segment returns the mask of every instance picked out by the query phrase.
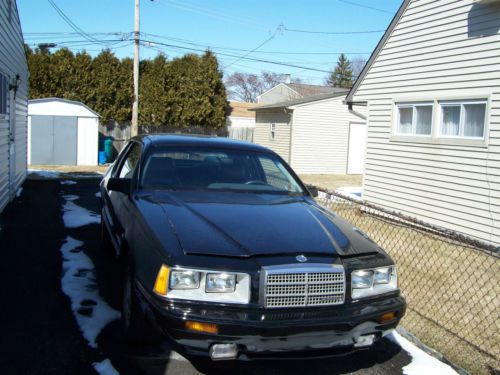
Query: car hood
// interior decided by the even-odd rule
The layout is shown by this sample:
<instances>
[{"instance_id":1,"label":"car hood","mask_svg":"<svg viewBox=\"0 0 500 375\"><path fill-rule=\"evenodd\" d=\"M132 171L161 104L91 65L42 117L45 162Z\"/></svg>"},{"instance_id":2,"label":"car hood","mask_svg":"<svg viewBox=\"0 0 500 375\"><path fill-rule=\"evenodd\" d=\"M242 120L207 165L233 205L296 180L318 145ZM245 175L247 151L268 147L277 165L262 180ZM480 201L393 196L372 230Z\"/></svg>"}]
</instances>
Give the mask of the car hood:
<instances>
[{"instance_id":1,"label":"car hood","mask_svg":"<svg viewBox=\"0 0 500 375\"><path fill-rule=\"evenodd\" d=\"M188 192L156 192L142 198L161 207L165 215L166 223L174 232L184 253L189 254L237 257L243 258L255 256L266 256L300 254L349 256L353 255L375 253L380 251L379 247L358 230L337 215L318 206L310 198L265 194L252 194L219 192L215 193L207 192L194 193Z\"/></svg>"}]
</instances>

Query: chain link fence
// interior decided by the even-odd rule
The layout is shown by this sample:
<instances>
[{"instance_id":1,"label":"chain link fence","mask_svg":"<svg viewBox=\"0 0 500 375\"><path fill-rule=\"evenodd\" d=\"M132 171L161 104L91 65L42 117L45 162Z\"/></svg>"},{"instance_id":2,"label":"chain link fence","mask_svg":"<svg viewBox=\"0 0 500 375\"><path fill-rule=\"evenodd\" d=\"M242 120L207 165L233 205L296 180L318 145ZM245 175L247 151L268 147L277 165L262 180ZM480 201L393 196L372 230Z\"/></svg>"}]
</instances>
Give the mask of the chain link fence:
<instances>
[{"instance_id":1,"label":"chain link fence","mask_svg":"<svg viewBox=\"0 0 500 375\"><path fill-rule=\"evenodd\" d=\"M408 303L407 313L400 324L425 344L440 352L450 361L474 374L498 374L500 367L500 261L500 249L465 236L362 201L355 198L329 191L319 193L318 202L336 213L366 233L392 257L397 266L400 288Z\"/></svg>"}]
</instances>

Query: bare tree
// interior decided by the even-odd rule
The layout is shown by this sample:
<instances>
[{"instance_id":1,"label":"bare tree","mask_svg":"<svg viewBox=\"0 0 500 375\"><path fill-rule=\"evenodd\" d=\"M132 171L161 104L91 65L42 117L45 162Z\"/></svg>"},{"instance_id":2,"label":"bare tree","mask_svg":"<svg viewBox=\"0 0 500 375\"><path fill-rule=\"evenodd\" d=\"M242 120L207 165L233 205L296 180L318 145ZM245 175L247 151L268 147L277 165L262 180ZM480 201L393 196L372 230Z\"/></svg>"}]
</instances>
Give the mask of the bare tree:
<instances>
[{"instance_id":1,"label":"bare tree","mask_svg":"<svg viewBox=\"0 0 500 375\"><path fill-rule=\"evenodd\" d=\"M351 66L354 80L355 79L357 79L367 62L367 59L363 56L357 56L351 59Z\"/></svg>"},{"instance_id":2,"label":"bare tree","mask_svg":"<svg viewBox=\"0 0 500 375\"><path fill-rule=\"evenodd\" d=\"M256 102L259 95L283 81L284 74L281 74L273 72L264 71L259 75L246 73L236 72L229 76L225 81L227 92L230 99L248 102ZM294 79L293 82L300 82L300 79Z\"/></svg>"}]
</instances>

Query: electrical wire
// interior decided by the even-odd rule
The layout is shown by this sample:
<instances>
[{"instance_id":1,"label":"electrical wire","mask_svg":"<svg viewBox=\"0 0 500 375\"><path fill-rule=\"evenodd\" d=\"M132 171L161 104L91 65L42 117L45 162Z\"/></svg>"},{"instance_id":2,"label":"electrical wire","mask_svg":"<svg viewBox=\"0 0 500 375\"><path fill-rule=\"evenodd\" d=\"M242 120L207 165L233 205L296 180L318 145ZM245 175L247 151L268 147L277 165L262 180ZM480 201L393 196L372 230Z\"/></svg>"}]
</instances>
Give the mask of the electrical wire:
<instances>
[{"instance_id":1,"label":"electrical wire","mask_svg":"<svg viewBox=\"0 0 500 375\"><path fill-rule=\"evenodd\" d=\"M222 68L222 70L231 66L235 63L247 57L254 52L275 38L278 32L282 30L283 26L284 25L279 25L276 29L274 33L268 38L256 47L243 55L239 57L232 62Z\"/></svg>"},{"instance_id":2,"label":"electrical wire","mask_svg":"<svg viewBox=\"0 0 500 375\"><path fill-rule=\"evenodd\" d=\"M285 27L284 30L285 31L293 32L298 33L317 34L336 35L343 35L360 34L364 34L381 33L385 32L385 30L381 30L359 31L316 31L310 30L292 29Z\"/></svg>"},{"instance_id":3,"label":"electrical wire","mask_svg":"<svg viewBox=\"0 0 500 375\"><path fill-rule=\"evenodd\" d=\"M64 21L77 33L85 39L95 42L99 44L103 44L109 47L108 45L102 42L95 38L91 35L87 34L84 30L79 27L61 10L53 0L47 0L49 3Z\"/></svg>"},{"instance_id":4,"label":"electrical wire","mask_svg":"<svg viewBox=\"0 0 500 375\"><path fill-rule=\"evenodd\" d=\"M369 6L352 1L346 0L337 0L340 2L356 6L363 8L372 10L389 14L394 15L394 12L389 11L382 9Z\"/></svg>"}]
</instances>

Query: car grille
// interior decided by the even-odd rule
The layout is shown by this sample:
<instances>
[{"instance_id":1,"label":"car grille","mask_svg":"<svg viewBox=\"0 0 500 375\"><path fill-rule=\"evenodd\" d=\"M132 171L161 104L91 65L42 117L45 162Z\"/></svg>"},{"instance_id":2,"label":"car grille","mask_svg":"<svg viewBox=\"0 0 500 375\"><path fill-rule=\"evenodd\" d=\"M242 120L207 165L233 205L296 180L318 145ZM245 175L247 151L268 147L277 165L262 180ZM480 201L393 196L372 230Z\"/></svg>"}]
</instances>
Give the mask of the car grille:
<instances>
[{"instance_id":1,"label":"car grille","mask_svg":"<svg viewBox=\"0 0 500 375\"><path fill-rule=\"evenodd\" d=\"M261 280L261 300L264 306L268 308L296 307L337 305L344 303L345 289L345 274L342 266L319 265L309 265L305 267L299 267L295 265L285 266L276 266L264 268Z\"/></svg>"}]
</instances>

